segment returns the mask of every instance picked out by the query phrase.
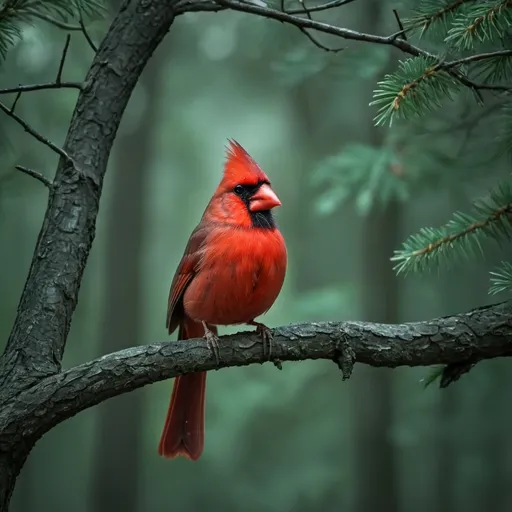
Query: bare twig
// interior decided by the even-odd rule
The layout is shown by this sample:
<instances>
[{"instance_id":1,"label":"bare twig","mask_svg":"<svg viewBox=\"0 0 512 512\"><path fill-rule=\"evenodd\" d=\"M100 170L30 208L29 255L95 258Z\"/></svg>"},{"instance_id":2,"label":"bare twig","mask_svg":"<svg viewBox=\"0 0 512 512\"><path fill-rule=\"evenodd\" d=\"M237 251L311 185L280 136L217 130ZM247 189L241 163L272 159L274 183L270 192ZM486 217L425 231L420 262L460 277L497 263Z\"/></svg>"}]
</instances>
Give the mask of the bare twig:
<instances>
[{"instance_id":1,"label":"bare twig","mask_svg":"<svg viewBox=\"0 0 512 512\"><path fill-rule=\"evenodd\" d=\"M33 91L53 89L58 89L71 88L81 90L83 86L81 82L61 82L59 83L54 82L37 84L17 85L19 86L4 89L0 89L0 95L4 94L29 92Z\"/></svg>"},{"instance_id":2,"label":"bare twig","mask_svg":"<svg viewBox=\"0 0 512 512\"><path fill-rule=\"evenodd\" d=\"M97 48L89 34L87 29L83 21L83 18L81 14L80 15L79 25L76 25L63 22L45 14L34 11L30 13L35 17L39 18L59 28L70 31L81 31L89 45L96 54Z\"/></svg>"},{"instance_id":3,"label":"bare twig","mask_svg":"<svg viewBox=\"0 0 512 512\"><path fill-rule=\"evenodd\" d=\"M80 26L86 40L91 48L94 52L95 53L97 53L98 49L97 47L94 43L88 32L83 20L82 14L80 12L80 17L79 22Z\"/></svg>"},{"instance_id":4,"label":"bare twig","mask_svg":"<svg viewBox=\"0 0 512 512\"><path fill-rule=\"evenodd\" d=\"M316 46L324 51L336 53L341 51L344 49L342 48L335 49L327 47L320 42L311 34L305 29L301 27L298 27L301 32ZM303 6L304 12L311 21L312 18L310 11L305 4L305 0L298 0L301 5Z\"/></svg>"},{"instance_id":5,"label":"bare twig","mask_svg":"<svg viewBox=\"0 0 512 512\"><path fill-rule=\"evenodd\" d=\"M34 178L44 184L48 189L52 189L53 185L52 181L40 173L34 170L20 165L16 165L15 168L20 171Z\"/></svg>"},{"instance_id":6,"label":"bare twig","mask_svg":"<svg viewBox=\"0 0 512 512\"><path fill-rule=\"evenodd\" d=\"M62 74L65 61L69 47L71 36L69 33L66 38L66 40L60 61L58 70L55 82L56 84L60 85L62 81Z\"/></svg>"},{"instance_id":7,"label":"bare twig","mask_svg":"<svg viewBox=\"0 0 512 512\"><path fill-rule=\"evenodd\" d=\"M406 31L400 18L397 10L393 8L393 12L397 22L401 34L400 37L402 37L404 40L408 40L407 39Z\"/></svg>"},{"instance_id":8,"label":"bare twig","mask_svg":"<svg viewBox=\"0 0 512 512\"><path fill-rule=\"evenodd\" d=\"M320 42L310 33L306 30L302 28L299 27L300 31L316 46L321 49L325 51L333 53L337 53L343 51L344 49L343 47L339 48L330 48L324 45Z\"/></svg>"},{"instance_id":9,"label":"bare twig","mask_svg":"<svg viewBox=\"0 0 512 512\"><path fill-rule=\"evenodd\" d=\"M17 85L19 86L4 89L0 89L0 94L19 93L15 103L22 92L26 92L49 89L73 88L80 90L82 89L82 84L77 82L62 82L62 75L65 62L69 48L71 35L67 34L65 43L59 63L59 65L55 81L50 83L46 83L22 85ZM14 104L11 110L14 111Z\"/></svg>"},{"instance_id":10,"label":"bare twig","mask_svg":"<svg viewBox=\"0 0 512 512\"><path fill-rule=\"evenodd\" d=\"M351 3L356 0L333 0L326 3L311 7L306 10L305 8L299 9L290 9L286 10L282 7L282 11L286 12L286 13L294 15L299 14L304 14L324 11L332 9L346 5ZM302 4L303 6L303 2L299 2Z\"/></svg>"},{"instance_id":11,"label":"bare twig","mask_svg":"<svg viewBox=\"0 0 512 512\"><path fill-rule=\"evenodd\" d=\"M11 113L14 113L15 109L20 98L22 93L22 91L18 91L14 101L10 109Z\"/></svg>"},{"instance_id":12,"label":"bare twig","mask_svg":"<svg viewBox=\"0 0 512 512\"><path fill-rule=\"evenodd\" d=\"M10 109L0 102L0 110L4 111L7 115L15 120L19 124L24 128L24 130L34 137L37 140L55 152L63 158L69 163L73 163L72 159L69 156L65 151L43 136L28 124L25 120L20 117L14 112L13 108Z\"/></svg>"}]
</instances>

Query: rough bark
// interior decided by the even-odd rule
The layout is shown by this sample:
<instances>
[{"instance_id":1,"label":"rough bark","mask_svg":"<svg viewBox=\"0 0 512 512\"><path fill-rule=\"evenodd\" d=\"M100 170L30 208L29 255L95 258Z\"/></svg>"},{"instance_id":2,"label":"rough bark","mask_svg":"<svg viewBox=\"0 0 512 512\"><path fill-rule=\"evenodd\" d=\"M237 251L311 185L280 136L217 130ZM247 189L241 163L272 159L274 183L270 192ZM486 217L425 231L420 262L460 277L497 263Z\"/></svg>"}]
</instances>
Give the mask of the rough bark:
<instances>
[{"instance_id":1,"label":"rough bark","mask_svg":"<svg viewBox=\"0 0 512 512\"><path fill-rule=\"evenodd\" d=\"M94 59L77 102L63 149L67 157L60 159L29 273L20 301L15 322L4 353L0 361L0 404L6 413L23 394L28 397L36 383L60 371L61 361L84 270L94 237L101 190L111 148L126 105L143 69L153 52L169 29L175 15L173 0L131 0L123 3ZM16 427L17 433L14 440L8 428L0 431L0 511L7 510L16 477L35 438L25 431L22 423ZM38 412L44 415L44 408Z\"/></svg>"},{"instance_id":2,"label":"rough bark","mask_svg":"<svg viewBox=\"0 0 512 512\"><path fill-rule=\"evenodd\" d=\"M0 412L0 453L21 445L29 445L55 425L83 410L107 399L158 381L174 377L181 374L265 362L260 337L253 332L242 332L220 338L220 364L216 366L215 359L203 339L163 342L125 349L45 378L29 389L24 390L4 404ZM350 360L379 367L421 366L453 362L459 360L478 361L482 359L512 355L512 302L475 309L467 313L428 321L393 325L361 322L327 322L296 324L274 329L273 357L284 362L311 359L345 360L345 366L350 366Z\"/></svg>"},{"instance_id":3,"label":"rough bark","mask_svg":"<svg viewBox=\"0 0 512 512\"><path fill-rule=\"evenodd\" d=\"M84 88L77 101L64 147L69 158L60 160L42 227L13 328L1 361L0 384L2 390L0 398L5 400L12 392L27 388L39 379L58 372L88 255L93 241L102 185L111 148L123 113L132 91L146 63L168 30L174 17L172 0L125 1L102 43L87 75Z\"/></svg>"}]
</instances>

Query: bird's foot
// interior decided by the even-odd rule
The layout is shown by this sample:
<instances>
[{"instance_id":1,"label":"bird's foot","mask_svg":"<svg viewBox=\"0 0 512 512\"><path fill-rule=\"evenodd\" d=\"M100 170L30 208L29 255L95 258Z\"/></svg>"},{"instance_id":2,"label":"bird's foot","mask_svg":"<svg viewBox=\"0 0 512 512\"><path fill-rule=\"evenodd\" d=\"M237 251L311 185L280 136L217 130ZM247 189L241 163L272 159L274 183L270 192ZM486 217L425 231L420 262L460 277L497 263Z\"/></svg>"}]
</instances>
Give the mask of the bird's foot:
<instances>
[{"instance_id":1,"label":"bird's foot","mask_svg":"<svg viewBox=\"0 0 512 512\"><path fill-rule=\"evenodd\" d=\"M267 355L269 360L270 360L272 352L272 348L273 336L271 331L268 327L261 323L253 321L249 322L250 325L256 326L257 330L255 331L261 336L263 347L263 353Z\"/></svg>"},{"instance_id":2,"label":"bird's foot","mask_svg":"<svg viewBox=\"0 0 512 512\"><path fill-rule=\"evenodd\" d=\"M205 332L204 337L207 343L208 348L212 351L216 360L217 365L219 365L220 361L219 341L219 337L212 331L208 328L207 324L203 321L202 323Z\"/></svg>"}]
</instances>

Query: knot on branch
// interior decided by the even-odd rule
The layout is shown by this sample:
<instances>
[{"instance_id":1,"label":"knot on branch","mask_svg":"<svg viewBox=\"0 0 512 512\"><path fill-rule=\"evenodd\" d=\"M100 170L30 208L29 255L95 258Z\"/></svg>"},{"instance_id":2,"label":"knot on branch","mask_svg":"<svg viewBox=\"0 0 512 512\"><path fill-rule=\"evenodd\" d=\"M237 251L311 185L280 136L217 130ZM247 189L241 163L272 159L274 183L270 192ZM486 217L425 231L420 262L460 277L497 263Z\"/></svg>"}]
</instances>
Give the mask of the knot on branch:
<instances>
[{"instance_id":1,"label":"knot on branch","mask_svg":"<svg viewBox=\"0 0 512 512\"><path fill-rule=\"evenodd\" d=\"M354 350L350 344L347 338L342 332L334 336L336 343L336 348L334 360L341 372L343 381L347 380L351 377L356 359L356 355Z\"/></svg>"}]
</instances>

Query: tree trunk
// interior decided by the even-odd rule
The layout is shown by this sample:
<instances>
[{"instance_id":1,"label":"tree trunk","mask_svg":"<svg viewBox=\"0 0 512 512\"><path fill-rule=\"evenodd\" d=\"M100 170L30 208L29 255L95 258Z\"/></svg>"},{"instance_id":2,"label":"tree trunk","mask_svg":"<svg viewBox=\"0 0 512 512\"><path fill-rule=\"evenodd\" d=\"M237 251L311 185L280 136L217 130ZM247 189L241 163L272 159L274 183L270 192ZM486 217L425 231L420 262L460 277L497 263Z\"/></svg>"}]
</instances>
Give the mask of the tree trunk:
<instances>
[{"instance_id":1,"label":"tree trunk","mask_svg":"<svg viewBox=\"0 0 512 512\"><path fill-rule=\"evenodd\" d=\"M6 450L4 446L0 454L0 512L8 512L11 499L18 476L26 460L28 453L24 452Z\"/></svg>"},{"instance_id":2,"label":"tree trunk","mask_svg":"<svg viewBox=\"0 0 512 512\"><path fill-rule=\"evenodd\" d=\"M354 387L355 457L355 512L367 512L377 510L384 512L396 512L399 508L398 487L394 446L390 438L390 432L393 421L393 375L389 369L377 369L360 366L357 370L357 383ZM393 323L398 319L399 293L398 282L393 272L389 258L398 241L401 207L396 202L390 202L384 210L371 212L365 220L363 239L363 297L362 308L365 319L386 323Z\"/></svg>"},{"instance_id":3,"label":"tree trunk","mask_svg":"<svg viewBox=\"0 0 512 512\"><path fill-rule=\"evenodd\" d=\"M108 353L130 346L135 346L140 338L140 329L142 305L140 299L142 295L140 270L145 219L146 186L148 182L148 169L151 162L152 147L155 131L155 118L158 111L159 95L158 87L163 67L155 58L148 66L140 81L147 96L147 104L136 129L119 136L116 149L116 166L112 169L113 187L107 245L107 279L105 285L105 308L102 331L101 352ZM139 390L112 400L100 407L98 437L92 483L92 509L96 512L110 512L117 509L127 512L135 512L138 507L138 480L140 468L141 434L143 417L143 391Z\"/></svg>"},{"instance_id":4,"label":"tree trunk","mask_svg":"<svg viewBox=\"0 0 512 512\"><path fill-rule=\"evenodd\" d=\"M399 484L397 476L395 451L391 438L391 430L393 422L393 375L389 369L379 369L362 367L357 370L357 381L354 387L355 457L355 512L368 512L378 510L382 512L397 512L399 508ZM365 320L386 323L397 323L399 316L399 283L389 259L400 242L400 230L402 211L401 203L392 199L382 208L377 203L364 218L362 238L362 314ZM377 33L381 30L382 2L375 0L365 8L367 29ZM383 128L376 128L371 117L368 121L369 129L368 143L377 148L382 145L384 132ZM373 116L373 111L369 110L368 114Z\"/></svg>"}]
</instances>

